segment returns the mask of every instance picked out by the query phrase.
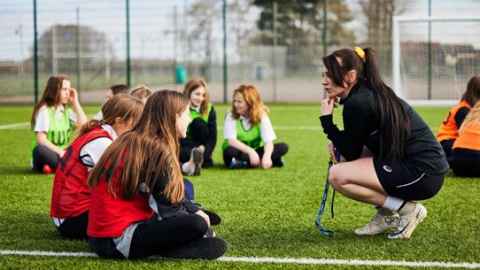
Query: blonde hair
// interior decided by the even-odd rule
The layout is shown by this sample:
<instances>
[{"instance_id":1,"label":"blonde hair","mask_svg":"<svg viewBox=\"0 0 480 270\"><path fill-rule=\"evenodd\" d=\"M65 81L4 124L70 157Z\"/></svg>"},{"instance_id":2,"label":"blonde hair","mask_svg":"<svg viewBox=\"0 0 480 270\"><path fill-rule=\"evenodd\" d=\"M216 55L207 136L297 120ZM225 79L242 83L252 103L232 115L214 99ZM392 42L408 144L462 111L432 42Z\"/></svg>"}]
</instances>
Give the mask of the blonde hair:
<instances>
[{"instance_id":1,"label":"blonde hair","mask_svg":"<svg viewBox=\"0 0 480 270\"><path fill-rule=\"evenodd\" d=\"M259 93L257 89L254 85L241 85L236 89L234 90L233 97L237 94L242 95L248 107L247 112L248 117L252 123L252 124L256 124L260 122L261 118L264 113L268 113L269 111L268 107L266 107L262 101ZM233 102L231 111L234 118L237 119L241 116L236 112Z\"/></svg>"},{"instance_id":2,"label":"blonde hair","mask_svg":"<svg viewBox=\"0 0 480 270\"><path fill-rule=\"evenodd\" d=\"M159 179L169 179L162 193L172 204L180 202L184 199L184 190L183 177L178 159L179 151L178 135L176 129L177 116L187 109L188 101L183 95L175 91L164 90L156 92L148 99L140 118L134 127L117 138L105 152L91 173L88 182L91 187L95 186L102 178L109 183L108 191L116 197L116 190L120 191L120 197L127 199L131 198L140 191L140 186L143 182L152 192ZM117 169L123 166L119 179L119 188L114 190L111 179Z\"/></svg>"},{"instance_id":3,"label":"blonde hair","mask_svg":"<svg viewBox=\"0 0 480 270\"><path fill-rule=\"evenodd\" d=\"M139 118L143 110L144 104L140 99L134 97L127 94L117 94L107 101L103 105L101 109L103 117L102 121L93 119L83 125L80 129L78 137L88 132L94 128L99 126L102 124L107 124L112 126L117 118L120 118L122 121L127 122L131 121L135 124Z\"/></svg>"},{"instance_id":4,"label":"blonde hair","mask_svg":"<svg viewBox=\"0 0 480 270\"><path fill-rule=\"evenodd\" d=\"M130 95L131 95L142 100L145 99L146 99L152 95L153 91L152 89L147 86L142 84L137 86L133 89L130 91Z\"/></svg>"},{"instance_id":5,"label":"blonde hair","mask_svg":"<svg viewBox=\"0 0 480 270\"><path fill-rule=\"evenodd\" d=\"M186 83L183 93L188 99L190 99L192 92L193 92L202 86L205 90L205 98L200 106L200 113L205 116L208 112L209 96L206 82L202 79L193 79L191 80Z\"/></svg>"}]
</instances>

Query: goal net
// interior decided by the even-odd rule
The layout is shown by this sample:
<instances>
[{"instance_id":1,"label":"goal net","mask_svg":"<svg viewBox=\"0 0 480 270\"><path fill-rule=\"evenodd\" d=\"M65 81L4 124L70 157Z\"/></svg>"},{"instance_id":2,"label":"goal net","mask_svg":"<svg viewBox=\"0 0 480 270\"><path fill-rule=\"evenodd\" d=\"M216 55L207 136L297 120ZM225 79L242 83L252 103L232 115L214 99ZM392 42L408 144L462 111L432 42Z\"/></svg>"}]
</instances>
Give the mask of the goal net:
<instances>
[{"instance_id":1,"label":"goal net","mask_svg":"<svg viewBox=\"0 0 480 270\"><path fill-rule=\"evenodd\" d=\"M480 74L480 17L473 18L433 17L418 18L397 16L393 20L393 62L393 87L397 94L411 103L430 105L449 105L457 102L465 90L468 80L476 74Z\"/></svg>"}]
</instances>

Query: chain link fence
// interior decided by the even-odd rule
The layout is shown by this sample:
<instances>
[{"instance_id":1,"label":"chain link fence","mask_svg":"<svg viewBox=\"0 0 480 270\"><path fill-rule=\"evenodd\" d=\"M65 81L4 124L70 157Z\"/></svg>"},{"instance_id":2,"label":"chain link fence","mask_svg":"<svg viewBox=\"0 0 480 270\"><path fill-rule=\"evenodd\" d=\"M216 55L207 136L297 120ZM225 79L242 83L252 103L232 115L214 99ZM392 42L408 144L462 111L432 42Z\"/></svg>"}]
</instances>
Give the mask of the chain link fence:
<instances>
[{"instance_id":1,"label":"chain link fence","mask_svg":"<svg viewBox=\"0 0 480 270\"><path fill-rule=\"evenodd\" d=\"M322 57L338 48L355 46L372 47L377 50L383 75L390 84L392 76L392 16L473 16L480 6L480 2L468 0L447 1L435 0L324 0L296 1L254 0L185 0L165 1L145 0L65 1L43 0L21 1L5 0L0 3L0 91L0 103L30 103L34 101L36 86L40 96L48 76L54 74L67 74L79 91L82 102L97 103L103 101L105 90L112 84L126 83L133 87L138 84L146 84L155 89L181 89L184 78L202 77L207 80L213 101L220 102L230 100L232 91L241 83L255 84L267 102L316 102L322 98L321 74L323 70ZM405 40L405 42L424 43L446 42L454 46L470 46L469 56L463 53L464 61L475 67L471 71L476 73L479 56L479 43L474 44L466 35L480 34L478 25L474 25L462 36L462 29L457 30L454 41L444 37L441 31L434 32L433 40ZM413 64L410 69L435 70L436 60L429 63L430 67ZM417 50L413 59L427 58L428 51ZM414 34L418 29L413 28L406 29ZM417 91L428 91L426 86ZM413 56L407 53L405 60Z\"/></svg>"}]
</instances>

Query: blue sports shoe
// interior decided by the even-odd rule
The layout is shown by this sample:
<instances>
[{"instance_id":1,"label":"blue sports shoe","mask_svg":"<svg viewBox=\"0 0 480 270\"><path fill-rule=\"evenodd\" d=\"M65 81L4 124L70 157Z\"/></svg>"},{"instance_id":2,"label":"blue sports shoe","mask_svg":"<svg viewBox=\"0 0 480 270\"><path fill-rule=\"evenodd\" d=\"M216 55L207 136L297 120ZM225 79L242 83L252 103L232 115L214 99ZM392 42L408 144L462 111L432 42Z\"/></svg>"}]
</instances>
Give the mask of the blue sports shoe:
<instances>
[{"instance_id":1,"label":"blue sports shoe","mask_svg":"<svg viewBox=\"0 0 480 270\"><path fill-rule=\"evenodd\" d=\"M246 168L248 167L248 163L246 161L238 160L237 160L234 158L233 157L228 167L231 169L235 169Z\"/></svg>"}]
</instances>

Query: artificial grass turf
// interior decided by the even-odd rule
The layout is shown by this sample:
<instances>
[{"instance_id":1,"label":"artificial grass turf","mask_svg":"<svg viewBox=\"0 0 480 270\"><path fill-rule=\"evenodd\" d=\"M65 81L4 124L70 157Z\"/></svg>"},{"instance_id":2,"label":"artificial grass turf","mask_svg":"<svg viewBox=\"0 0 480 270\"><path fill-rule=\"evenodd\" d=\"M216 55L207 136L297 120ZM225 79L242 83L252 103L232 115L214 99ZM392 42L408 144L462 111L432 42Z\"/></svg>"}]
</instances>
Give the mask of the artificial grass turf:
<instances>
[{"instance_id":1,"label":"artificial grass turf","mask_svg":"<svg viewBox=\"0 0 480 270\"><path fill-rule=\"evenodd\" d=\"M229 170L219 166L203 171L201 176L189 178L195 184L197 200L209 208L216 210L223 217L223 224L216 228L217 233L229 243L228 256L289 257L305 257L320 258L427 261L477 262L480 258L479 205L480 179L457 178L450 174L446 178L444 187L436 197L425 202L430 216L417 228L410 241L388 240L385 235L364 238L356 237L352 232L354 228L364 225L374 213L374 208L347 199L337 194L335 202L336 216L332 221L326 212L323 220L326 226L337 231L332 239L321 237L313 224L325 179L328 157L325 150L326 140L320 128L318 117L320 109L319 105L271 105L271 118L279 140L289 144L290 150L285 159L286 165L283 169L261 170ZM32 135L28 128L0 131L0 249L64 251L89 251L86 242L61 240L48 217L52 177L32 173L28 168L30 157L29 152ZM85 268L108 267L106 261L90 258L77 259L64 258L0 257L5 265L16 266L36 264L61 268L80 264ZM166 268L228 267L241 269L258 268L268 269L278 267L273 265L251 265L243 263L212 262L160 262ZM435 132L448 111L448 108L417 108L419 112ZM19 122L29 122L30 107L0 107L0 124L6 123L13 110ZM159 263L150 261L113 263L118 267L141 268L146 264ZM217 164L221 164L221 151L222 129L219 129L219 140L213 158ZM229 107L216 105L218 125L222 127L224 113ZM97 107L87 107L86 111L91 115L97 111ZM289 269L309 267L288 265ZM291 127L310 127L297 129Z\"/></svg>"}]
</instances>

